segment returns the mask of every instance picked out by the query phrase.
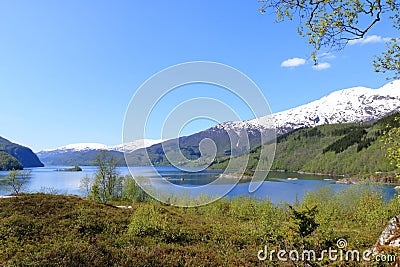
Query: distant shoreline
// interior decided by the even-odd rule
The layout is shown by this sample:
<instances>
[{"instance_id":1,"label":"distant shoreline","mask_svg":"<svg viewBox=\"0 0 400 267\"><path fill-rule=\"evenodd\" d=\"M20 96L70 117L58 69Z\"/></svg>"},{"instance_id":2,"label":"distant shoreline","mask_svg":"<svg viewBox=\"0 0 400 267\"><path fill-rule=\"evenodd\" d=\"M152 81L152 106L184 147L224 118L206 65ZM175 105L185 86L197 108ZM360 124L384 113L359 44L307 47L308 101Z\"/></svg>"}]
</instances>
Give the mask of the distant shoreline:
<instances>
[{"instance_id":1,"label":"distant shoreline","mask_svg":"<svg viewBox=\"0 0 400 267\"><path fill-rule=\"evenodd\" d=\"M344 177L337 181L337 183L342 184L355 184L361 181L373 181L378 183L387 184L400 184L400 181L395 177L393 173L381 172L375 174L363 175L366 177L360 177L361 175L357 177L356 175L352 174L331 174L317 173L300 171L280 170L270 170L274 172L290 173L307 174L319 176Z\"/></svg>"},{"instance_id":2,"label":"distant shoreline","mask_svg":"<svg viewBox=\"0 0 400 267\"><path fill-rule=\"evenodd\" d=\"M371 175L367 177L356 177L350 174L331 174L317 173L301 171L297 171L283 170L276 169L274 170L270 170L270 172L288 173L307 174L305 175L325 176L336 177L339 179L331 179L337 183L335 184L357 184L364 181L368 181L381 184L390 185L397 186L395 185L400 185L400 181L394 176L389 173L376 173L381 175L379 176L375 175ZM231 173L227 174L222 173L217 177L226 178L240 178L241 181L245 180L245 181L253 179L251 175L243 175ZM290 180L294 180L294 178L287 178ZM381 176L386 174L388 176Z\"/></svg>"},{"instance_id":3,"label":"distant shoreline","mask_svg":"<svg viewBox=\"0 0 400 267\"><path fill-rule=\"evenodd\" d=\"M252 178L252 176L242 174L232 173L222 173L218 175L218 178L223 178L236 179L240 179L242 181L247 180L251 180Z\"/></svg>"},{"instance_id":4,"label":"distant shoreline","mask_svg":"<svg viewBox=\"0 0 400 267\"><path fill-rule=\"evenodd\" d=\"M322 176L340 177L345 177L348 175L342 174L333 174L317 173L301 171L297 171L285 170L275 169L277 170L269 170L273 172L290 173L307 174L311 175Z\"/></svg>"}]
</instances>

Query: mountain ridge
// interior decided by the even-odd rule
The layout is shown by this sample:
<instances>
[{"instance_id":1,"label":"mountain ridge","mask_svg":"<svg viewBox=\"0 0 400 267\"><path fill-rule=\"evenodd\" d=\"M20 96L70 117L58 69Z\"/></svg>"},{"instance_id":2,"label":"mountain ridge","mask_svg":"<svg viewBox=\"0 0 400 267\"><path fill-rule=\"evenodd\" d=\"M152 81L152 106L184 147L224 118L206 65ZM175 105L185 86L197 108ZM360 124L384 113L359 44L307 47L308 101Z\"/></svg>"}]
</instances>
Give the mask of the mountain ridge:
<instances>
[{"instance_id":1,"label":"mountain ridge","mask_svg":"<svg viewBox=\"0 0 400 267\"><path fill-rule=\"evenodd\" d=\"M195 134L171 140L143 149L136 150L129 154L130 165L149 164L145 157L149 156L152 164L159 165L168 165L169 161L165 154L173 154L177 147L170 145L178 142L183 155L192 161L201 157L199 146L202 139L207 138L214 140L217 147L216 157L229 156L237 156L248 153L253 149L261 145L261 137L268 140L274 138L274 133L279 136L297 129L313 127L326 124L359 123L373 122L400 110L400 81L393 81L377 89L362 87L354 87L335 91L319 99L294 108L251 120L224 122ZM232 140L234 147L230 146L229 136ZM249 142L239 142L248 138Z\"/></svg>"},{"instance_id":2,"label":"mountain ridge","mask_svg":"<svg viewBox=\"0 0 400 267\"><path fill-rule=\"evenodd\" d=\"M213 140L217 148L216 157L230 156L234 157L248 153L253 149L261 145L265 137L273 139L275 135L279 136L300 128L308 128L326 124L361 123L373 122L391 114L400 111L400 81L393 81L377 89L373 89L359 86L335 91L319 99L294 108L251 120L224 122L207 129L191 135L165 141L145 147L128 151L127 156L129 160L129 165L170 165L170 159L179 164L195 164L194 162L202 157L200 146L201 141L207 138ZM40 158L44 161L43 154L39 151ZM182 155L186 158L182 162ZM187 159L193 161L188 163ZM204 157L204 161L209 160Z\"/></svg>"},{"instance_id":3,"label":"mountain ridge","mask_svg":"<svg viewBox=\"0 0 400 267\"><path fill-rule=\"evenodd\" d=\"M396 119L400 113L395 113L372 123L349 123L321 125L311 128L300 128L285 134L277 138L277 143L275 157L271 167L271 170L339 175L361 176L366 177L371 176L375 177L390 178L394 177L395 166L391 165L385 156L386 150L381 139L388 127L400 127L400 123ZM258 162L264 158L260 155L260 148L256 148L247 155L241 156L231 162L241 162L240 157L248 156L246 171L251 174L257 167ZM216 159L210 168L217 169L225 169L228 164L232 159L227 157Z\"/></svg>"},{"instance_id":4,"label":"mountain ridge","mask_svg":"<svg viewBox=\"0 0 400 267\"><path fill-rule=\"evenodd\" d=\"M35 153L29 148L12 142L2 137L0 137L0 151L2 151L8 154L14 158L19 162L21 163L24 168L35 167L43 167L44 165L39 159ZM13 166L18 167L19 170L21 168L16 165L16 163L14 162ZM9 157L8 161L11 160Z\"/></svg>"},{"instance_id":5,"label":"mountain ridge","mask_svg":"<svg viewBox=\"0 0 400 267\"><path fill-rule=\"evenodd\" d=\"M391 114L400 110L400 80L396 80L388 83L378 89L374 89L360 86L343 89L332 92L317 100L312 101L306 104L283 111L264 116L259 118L243 121L228 122L222 123L216 126L223 129L231 128L235 129L248 128L264 130L262 129L275 128L277 131L277 135L283 134L295 129L305 127L314 127L318 125L358 122L372 122Z\"/></svg>"},{"instance_id":6,"label":"mountain ridge","mask_svg":"<svg viewBox=\"0 0 400 267\"><path fill-rule=\"evenodd\" d=\"M92 165L95 158L99 151L105 150L117 160L118 165L125 165L124 151L132 151L141 148L149 146L156 143L161 142L161 140L145 139L140 139L129 143L112 146L108 146L103 144L97 143L81 143L71 144L63 146L53 149L46 149L38 152L37 154L40 159L47 165Z\"/></svg>"},{"instance_id":7,"label":"mountain ridge","mask_svg":"<svg viewBox=\"0 0 400 267\"><path fill-rule=\"evenodd\" d=\"M130 151L135 150L139 148L145 147L162 142L162 140L148 139L140 139L129 143L112 146L108 146L104 144L98 143L75 143L62 146L52 149L44 149L38 152L38 153L43 152L52 152L57 150L64 151L72 150L76 151L97 150L105 150L123 152L127 150Z\"/></svg>"}]
</instances>

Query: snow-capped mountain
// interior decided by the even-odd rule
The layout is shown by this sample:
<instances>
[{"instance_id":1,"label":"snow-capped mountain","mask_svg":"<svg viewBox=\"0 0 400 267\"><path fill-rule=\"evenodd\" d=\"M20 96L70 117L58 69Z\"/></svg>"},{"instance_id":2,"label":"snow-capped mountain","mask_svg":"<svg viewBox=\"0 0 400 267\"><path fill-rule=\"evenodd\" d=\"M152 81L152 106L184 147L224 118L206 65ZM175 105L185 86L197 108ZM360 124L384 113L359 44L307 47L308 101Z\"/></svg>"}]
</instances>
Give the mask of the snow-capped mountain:
<instances>
[{"instance_id":1,"label":"snow-capped mountain","mask_svg":"<svg viewBox=\"0 0 400 267\"><path fill-rule=\"evenodd\" d=\"M374 89L363 87L357 87L336 91L320 99L304 105L277 113L272 114L256 119L245 121L227 122L215 126L216 129L234 130L239 133L244 127L248 131L253 131L269 129L276 129L277 136L295 129L305 127L312 127L324 124L372 122L400 110L400 81L393 81L378 89Z\"/></svg>"},{"instance_id":2,"label":"snow-capped mountain","mask_svg":"<svg viewBox=\"0 0 400 267\"><path fill-rule=\"evenodd\" d=\"M143 148L162 142L162 140L144 139L140 139L129 143L123 144L112 146L108 146L103 144L97 143L81 143L71 144L55 148L56 149L45 149L38 153L49 152L53 152L57 151L61 153L66 152L77 152L81 151L102 150L124 152L125 150L129 151L133 151L137 149Z\"/></svg>"},{"instance_id":3,"label":"snow-capped mountain","mask_svg":"<svg viewBox=\"0 0 400 267\"><path fill-rule=\"evenodd\" d=\"M336 91L320 99L301 106L255 119L244 121L225 122L195 134L179 138L179 148L187 159L198 159L201 155L199 147L201 141L207 138L213 140L217 149L216 155L220 157L231 155L235 156L243 154L260 145L262 140L268 140L274 133L278 136L299 128L310 127L325 124L348 123L362 123L375 121L400 110L400 81L394 81L378 89L373 89L362 87L357 87ZM179 159L179 152L176 147L176 140L170 140L146 148L147 153L142 149L137 150L130 154L130 164L141 165L143 158L149 156L152 164L168 164L168 159L173 158L176 153ZM169 154L167 159L166 154Z\"/></svg>"},{"instance_id":4,"label":"snow-capped mountain","mask_svg":"<svg viewBox=\"0 0 400 267\"><path fill-rule=\"evenodd\" d=\"M179 150L176 146L176 138L160 143L160 140L138 140L139 145L134 142L127 146L130 160L129 164L136 165L149 164L147 156L152 163L162 165L169 164L169 159L175 157L180 160L182 155L188 159L195 160L202 155L199 148L202 140L209 139L213 140L217 149L216 156L240 155L246 153L251 149L261 145L262 136L271 136L271 132L276 132L277 136L299 128L310 127L325 124L350 123L361 123L372 122L396 112L400 111L400 81L393 81L378 89L374 89L363 87L357 87L336 91L320 99L301 106L255 119L244 121L225 122L192 135L179 138ZM103 149L108 150L121 158L123 162L123 146L108 147L100 144L77 144L67 146L54 150L39 152L37 156L46 164L62 164L74 162L80 158L88 159L95 157L93 152ZM56 161L53 153L60 155L69 155L66 162L66 157L58 157ZM63 153L64 150L71 153Z\"/></svg>"},{"instance_id":5,"label":"snow-capped mountain","mask_svg":"<svg viewBox=\"0 0 400 267\"><path fill-rule=\"evenodd\" d=\"M131 152L138 149L148 147L158 143L160 143L164 140L158 139L159 140L149 139L139 139L141 140L136 140L132 142L127 143L109 147L109 150L124 152L124 151Z\"/></svg>"},{"instance_id":6,"label":"snow-capped mountain","mask_svg":"<svg viewBox=\"0 0 400 267\"><path fill-rule=\"evenodd\" d=\"M156 144L161 142L163 140L141 139L125 144L125 147L123 144L114 146L108 146L103 144L95 143L83 143L71 144L63 146L53 149L46 149L37 153L38 156L45 165L92 165L95 158L99 151L105 150L116 159L119 165L125 164L125 161L123 153L124 151L129 152Z\"/></svg>"},{"instance_id":7,"label":"snow-capped mountain","mask_svg":"<svg viewBox=\"0 0 400 267\"><path fill-rule=\"evenodd\" d=\"M103 144L97 143L78 143L74 144L71 144L59 147L52 149L44 149L44 150L39 152L39 153L44 152L52 152L57 151L61 152L78 151L97 150L110 150L109 147Z\"/></svg>"}]
</instances>

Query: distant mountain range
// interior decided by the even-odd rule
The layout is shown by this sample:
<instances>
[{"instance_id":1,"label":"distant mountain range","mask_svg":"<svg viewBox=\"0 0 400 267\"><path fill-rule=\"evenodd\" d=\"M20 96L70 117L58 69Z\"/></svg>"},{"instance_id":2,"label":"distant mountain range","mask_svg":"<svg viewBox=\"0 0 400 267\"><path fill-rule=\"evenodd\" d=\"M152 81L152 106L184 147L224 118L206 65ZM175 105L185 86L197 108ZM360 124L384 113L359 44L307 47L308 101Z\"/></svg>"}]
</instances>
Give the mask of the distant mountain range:
<instances>
[{"instance_id":1,"label":"distant mountain range","mask_svg":"<svg viewBox=\"0 0 400 267\"><path fill-rule=\"evenodd\" d=\"M26 147L13 143L8 140L4 138L0 137L0 170L20 169L24 168L35 167L42 167L44 166L35 153L32 152L32 150Z\"/></svg>"},{"instance_id":2,"label":"distant mountain range","mask_svg":"<svg viewBox=\"0 0 400 267\"><path fill-rule=\"evenodd\" d=\"M103 144L95 143L83 143L71 144L53 149L46 149L37 153L38 156L44 164L48 166L51 165L72 165L70 166L79 165L93 165L95 158L99 151L106 151L116 159L119 165L125 165L125 161L123 153L125 151L133 151L142 148L150 146L157 143L161 142L162 140L141 139L143 140L137 140L129 143L124 146L123 144L114 146L108 146Z\"/></svg>"},{"instance_id":3,"label":"distant mountain range","mask_svg":"<svg viewBox=\"0 0 400 267\"><path fill-rule=\"evenodd\" d=\"M360 123L371 123L400 110L400 81L394 81L378 89L373 89L362 87L357 87L336 91L320 99L298 107L252 120L242 121L225 122L200 132L192 135L169 140L140 148L127 151L130 165L146 165L150 164L146 158L150 158L151 164L160 165L169 165L172 158L176 163L182 158L180 152L188 159L195 160L201 158L200 142L206 138L213 140L216 146L216 158L222 158L232 156L238 156L248 153L261 145L261 136L272 136L275 132L279 136L300 128L307 128L327 124ZM75 165L70 163L91 158L94 151L98 151L101 147L80 150L76 148L71 149L66 147L38 152L41 160L46 164ZM121 150L107 148L106 150L121 153ZM85 163L92 161L88 159ZM249 146L247 143L248 136Z\"/></svg>"},{"instance_id":4,"label":"distant mountain range","mask_svg":"<svg viewBox=\"0 0 400 267\"><path fill-rule=\"evenodd\" d=\"M132 151L146 147L162 142L162 140L142 139L141 140L137 140L126 144L122 144L114 146L108 146L103 144L97 143L81 143L71 144L63 146L53 149L46 149L38 153L47 152L45 153L54 152L62 153L71 152L88 151L92 150L96 150L117 151L117 152Z\"/></svg>"},{"instance_id":5,"label":"distant mountain range","mask_svg":"<svg viewBox=\"0 0 400 267\"><path fill-rule=\"evenodd\" d=\"M252 120L243 121L225 122L195 134L151 146L149 148L136 150L129 154L130 165L138 165L149 164L146 160L146 152L153 164L160 165L168 165L169 161L165 154L169 154L169 158L173 158L177 151L175 143L179 143L180 149L186 158L193 160L198 159L201 155L198 143L205 138L209 138L215 142L217 148L216 157L235 156L247 153L261 145L261 136L271 136L271 132L275 132L277 136L290 132L296 129L312 127L327 124L358 123L373 122L400 110L400 81L394 81L378 89L373 89L362 87L357 87L336 91L320 99L298 107ZM248 135L250 146L245 142ZM232 137L232 147L229 137Z\"/></svg>"}]
</instances>

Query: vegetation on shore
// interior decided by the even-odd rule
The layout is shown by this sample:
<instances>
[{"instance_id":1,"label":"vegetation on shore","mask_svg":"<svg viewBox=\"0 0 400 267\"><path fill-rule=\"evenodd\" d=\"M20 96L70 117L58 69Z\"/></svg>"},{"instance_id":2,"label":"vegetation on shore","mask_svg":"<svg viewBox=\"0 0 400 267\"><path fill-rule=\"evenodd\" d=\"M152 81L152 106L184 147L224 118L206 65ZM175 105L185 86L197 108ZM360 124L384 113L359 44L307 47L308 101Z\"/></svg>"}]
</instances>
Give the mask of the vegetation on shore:
<instances>
[{"instance_id":1,"label":"vegetation on shore","mask_svg":"<svg viewBox=\"0 0 400 267\"><path fill-rule=\"evenodd\" d=\"M11 170L22 170L23 168L23 166L20 161L19 161L14 157L7 153L3 151L0 151L0 171Z\"/></svg>"},{"instance_id":2,"label":"vegetation on shore","mask_svg":"<svg viewBox=\"0 0 400 267\"><path fill-rule=\"evenodd\" d=\"M245 197L225 198L204 206L193 208L181 208L163 204L147 196L131 176L121 177L116 168L116 160L104 152L95 157L98 170L95 177L82 177L81 187L88 198L50 194L20 194L21 190L14 191L17 197L0 200L0 265L11 266L229 266L337 266L344 263L339 260L332 261L327 256L323 260L309 259L295 261L280 261L276 256L271 259L259 260L259 252L267 247L269 251L314 250L319 253L330 248L337 249L337 240L345 239L348 245L346 249L363 251L372 247L390 218L400 212L400 197L396 196L387 202L377 185L359 184L335 193L331 187L325 187L305 195L303 201L290 204L273 204L268 199L262 200ZM359 261L347 261L345 266L359 266ZM400 251L391 248L388 252L400 257ZM8 178L17 178L19 171L12 171ZM122 204L126 208L116 208Z\"/></svg>"},{"instance_id":3,"label":"vegetation on shore","mask_svg":"<svg viewBox=\"0 0 400 267\"><path fill-rule=\"evenodd\" d=\"M152 200L133 203L131 209L122 209L74 196L38 194L21 195L16 198L0 199L0 264L8 266L152 266L264 266L293 266L292 262L283 262L276 259L261 262L257 257L257 252L267 246L269 250L308 248L319 252L330 247L335 249L337 240L342 237L348 241L348 249L368 249L374 244L389 219L400 211L400 200L397 196L387 203L379 193L364 185L350 187L336 194L329 188L322 188L318 191L306 195L303 202L291 205L273 204L267 200L261 201L244 197L221 200L205 206L194 208L180 208L164 205ZM341 262L332 262L327 259L320 261L316 261L314 266L337 265ZM358 266L359 262L346 262L346 266ZM307 263L299 261L297 265L302 266Z\"/></svg>"},{"instance_id":4,"label":"vegetation on shore","mask_svg":"<svg viewBox=\"0 0 400 267\"><path fill-rule=\"evenodd\" d=\"M12 170L6 175L4 180L0 182L5 185L6 189L11 192L13 193L11 194L17 195L21 193L26 189L25 187L27 183L28 183L30 178L31 170Z\"/></svg>"}]
</instances>

